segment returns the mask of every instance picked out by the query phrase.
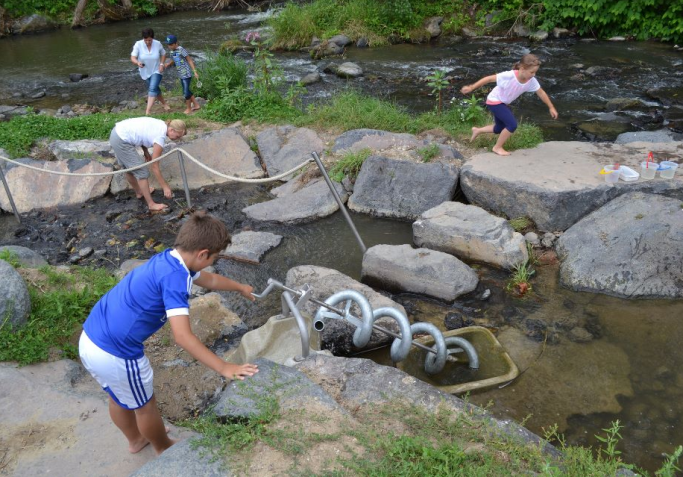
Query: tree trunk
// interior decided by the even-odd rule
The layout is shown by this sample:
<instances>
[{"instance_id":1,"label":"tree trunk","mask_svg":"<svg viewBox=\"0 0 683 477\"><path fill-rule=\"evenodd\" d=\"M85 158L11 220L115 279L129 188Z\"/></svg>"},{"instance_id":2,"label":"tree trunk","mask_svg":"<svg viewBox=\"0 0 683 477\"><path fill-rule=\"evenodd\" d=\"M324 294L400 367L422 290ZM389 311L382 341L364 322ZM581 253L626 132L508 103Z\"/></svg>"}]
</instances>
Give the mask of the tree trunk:
<instances>
[{"instance_id":1,"label":"tree trunk","mask_svg":"<svg viewBox=\"0 0 683 477\"><path fill-rule=\"evenodd\" d=\"M76 28L82 25L82 15L85 8L87 4L87 0L79 0L77 5L74 11L73 20L70 28Z\"/></svg>"},{"instance_id":2,"label":"tree trunk","mask_svg":"<svg viewBox=\"0 0 683 477\"><path fill-rule=\"evenodd\" d=\"M131 0L123 0L121 6L117 3L111 4L106 0L98 0L98 5L106 20L113 21L117 21L129 19L133 16L132 5Z\"/></svg>"}]
</instances>

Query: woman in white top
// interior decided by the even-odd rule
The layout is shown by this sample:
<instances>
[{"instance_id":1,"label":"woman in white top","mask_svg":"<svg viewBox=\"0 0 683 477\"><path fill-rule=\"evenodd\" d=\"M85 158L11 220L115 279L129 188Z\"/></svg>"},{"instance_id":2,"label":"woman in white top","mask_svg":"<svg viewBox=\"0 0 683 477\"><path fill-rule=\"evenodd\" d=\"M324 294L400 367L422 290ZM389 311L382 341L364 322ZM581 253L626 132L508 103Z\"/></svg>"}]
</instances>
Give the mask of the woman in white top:
<instances>
[{"instance_id":1,"label":"woman in white top","mask_svg":"<svg viewBox=\"0 0 683 477\"><path fill-rule=\"evenodd\" d=\"M183 121L177 119L166 122L158 119L145 117L127 119L116 123L110 135L110 142L118 163L126 169L143 164L161 156L166 139L177 140L186 134L186 126ZM135 192L138 198L144 198L150 211L155 212L164 210L168 205L154 202L152 198L148 180L149 174L148 166L125 173L126 179ZM159 184L163 190L165 198L169 199L173 196L170 187L166 182L160 172L159 162L155 162L149 166ZM144 155L144 162L137 151L136 147L141 147ZM153 148L152 154L149 153L148 148Z\"/></svg>"},{"instance_id":2,"label":"woman in white top","mask_svg":"<svg viewBox=\"0 0 683 477\"><path fill-rule=\"evenodd\" d=\"M557 120L558 114L549 97L541 87L535 77L541 63L537 56L531 54L523 55L521 60L513 66L513 70L485 77L474 83L461 88L461 94L468 94L483 85L495 82L496 86L489 94L486 101L487 108L491 111L494 117L494 123L480 128L472 127L471 142L481 133L491 133L500 134L492 150L496 154L506 156L511 154L502 147L515 131L517 127L517 122L508 105L525 92L535 92L548 108L552 118Z\"/></svg>"},{"instance_id":3,"label":"woman in white top","mask_svg":"<svg viewBox=\"0 0 683 477\"><path fill-rule=\"evenodd\" d=\"M131 53L131 62L138 67L141 78L147 82L148 86L148 97L146 111L146 115L149 115L152 107L157 98L167 112L170 109L163 97L159 86L161 82L165 64L166 53L161 43L154 39L154 31L150 28L146 28L142 30L142 39L136 42Z\"/></svg>"}]
</instances>

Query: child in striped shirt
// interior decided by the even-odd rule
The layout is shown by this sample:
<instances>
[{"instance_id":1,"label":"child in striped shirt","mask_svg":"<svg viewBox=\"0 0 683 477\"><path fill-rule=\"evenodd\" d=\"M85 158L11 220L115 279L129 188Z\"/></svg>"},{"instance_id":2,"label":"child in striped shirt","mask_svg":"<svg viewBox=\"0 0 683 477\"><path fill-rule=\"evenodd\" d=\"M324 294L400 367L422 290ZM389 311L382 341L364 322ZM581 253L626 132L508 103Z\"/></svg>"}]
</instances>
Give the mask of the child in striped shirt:
<instances>
[{"instance_id":1,"label":"child in striped shirt","mask_svg":"<svg viewBox=\"0 0 683 477\"><path fill-rule=\"evenodd\" d=\"M179 78L183 89L183 93L186 103L186 107L185 114L189 114L193 111L199 110L200 106L190 88L192 77L191 68L196 79L199 79L195 64L192 58L184 48L178 44L178 38L174 35L167 35L166 42L171 50L170 55L172 60L164 65L164 68L168 68L175 63Z\"/></svg>"},{"instance_id":2,"label":"child in striped shirt","mask_svg":"<svg viewBox=\"0 0 683 477\"><path fill-rule=\"evenodd\" d=\"M535 76L541 63L537 56L531 54L523 55L521 60L513 66L512 70L485 77L474 83L461 88L461 94L467 94L486 84L495 82L496 86L489 94L486 101L487 108L493 113L495 123L480 128L472 127L472 135L470 141L474 141L480 133L492 133L499 134L498 140L492 149L494 153L504 156L511 154L502 147L511 136L517 128L517 122L508 105L522 94L526 92L535 92L548 108L552 118L557 120L558 114L549 97L541 87Z\"/></svg>"}]
</instances>

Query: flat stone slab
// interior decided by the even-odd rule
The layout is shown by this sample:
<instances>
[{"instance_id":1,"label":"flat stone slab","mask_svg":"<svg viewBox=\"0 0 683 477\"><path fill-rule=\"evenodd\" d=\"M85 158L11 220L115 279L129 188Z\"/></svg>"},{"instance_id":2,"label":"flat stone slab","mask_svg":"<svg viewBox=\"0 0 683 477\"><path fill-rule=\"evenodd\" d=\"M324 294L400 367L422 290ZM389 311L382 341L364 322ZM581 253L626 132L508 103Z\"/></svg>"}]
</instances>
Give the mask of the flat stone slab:
<instances>
[{"instance_id":1,"label":"flat stone slab","mask_svg":"<svg viewBox=\"0 0 683 477\"><path fill-rule=\"evenodd\" d=\"M620 182L609 185L599 173L605 165L619 163L640 172L640 163L646 159L648 152L652 151L656 161L669 160L679 162L683 148L683 142L655 143L638 142L623 145L577 142L546 142L534 148L515 151L509 156L502 157L490 152L474 156L461 168L461 187L470 203L491 211L496 214L513 218L525 216L531 218L541 230L550 231L566 230L586 215L618 196L631 191L639 191L683 198L683 174L678 174L673 180L657 179L647 181L640 179L635 182Z\"/></svg>"},{"instance_id":2,"label":"flat stone slab","mask_svg":"<svg viewBox=\"0 0 683 477\"><path fill-rule=\"evenodd\" d=\"M493 215L478 207L455 202L445 202L440 205L423 213L418 220L413 223L413 237L416 246L440 251L454 255L462 259L481 262L503 268L510 269L529 260L524 237L519 233L515 232L506 220Z\"/></svg>"},{"instance_id":3,"label":"flat stone slab","mask_svg":"<svg viewBox=\"0 0 683 477\"><path fill-rule=\"evenodd\" d=\"M8 163L5 170L5 176L17 209L19 213L28 212L35 209L41 209L65 205L80 204L90 199L103 196L107 192L112 179L111 175L103 176L90 176L86 177L59 175L39 171ZM16 161L45 171L86 174L112 172L112 167L94 160L84 159L72 159L64 161L38 161L30 159L19 159ZM0 190L0 208L8 213L13 211L3 186Z\"/></svg>"},{"instance_id":4,"label":"flat stone slab","mask_svg":"<svg viewBox=\"0 0 683 477\"><path fill-rule=\"evenodd\" d=\"M53 153L58 160L75 159L82 159L86 158L90 159L107 158L111 159L115 157L111 146L108 141L92 140L83 140L73 141L57 140L52 142L48 145L48 149Z\"/></svg>"},{"instance_id":5,"label":"flat stone slab","mask_svg":"<svg viewBox=\"0 0 683 477\"><path fill-rule=\"evenodd\" d=\"M268 251L278 246L282 240L282 236L267 232L244 231L232 236L232 242L223 253L227 256L259 263L264 254Z\"/></svg>"},{"instance_id":6,"label":"flat stone slab","mask_svg":"<svg viewBox=\"0 0 683 477\"><path fill-rule=\"evenodd\" d=\"M230 477L234 475L226 465L220 460L216 460L204 449L193 444L194 438L189 438L174 445L157 458L148 462L128 477L174 477L191 476L214 477Z\"/></svg>"},{"instance_id":7,"label":"flat stone slab","mask_svg":"<svg viewBox=\"0 0 683 477\"><path fill-rule=\"evenodd\" d=\"M636 192L629 192L610 202L577 223L564 233L557 242L556 249L561 260L560 277L562 285L577 291L587 291L627 298L683 298L683 200Z\"/></svg>"},{"instance_id":8,"label":"flat stone slab","mask_svg":"<svg viewBox=\"0 0 683 477\"><path fill-rule=\"evenodd\" d=\"M453 198L458 183L458 169L456 165L438 162L432 163L420 163L391 159L380 156L370 156L364 161L354 186L354 192L348 203L350 210L375 216L414 220L425 211Z\"/></svg>"},{"instance_id":9,"label":"flat stone slab","mask_svg":"<svg viewBox=\"0 0 683 477\"><path fill-rule=\"evenodd\" d=\"M273 200L251 205L241 210L251 219L264 222L273 222L289 224L308 222L331 215L339 209L338 205L323 178L316 178L297 191L277 198ZM348 194L340 183L333 183L343 202L348 199Z\"/></svg>"},{"instance_id":10,"label":"flat stone slab","mask_svg":"<svg viewBox=\"0 0 683 477\"><path fill-rule=\"evenodd\" d=\"M453 301L459 296L473 291L478 283L478 276L471 268L453 256L445 253L424 248L413 249L410 245L377 245L368 249L363 258L362 267L362 279L366 282L388 290L406 291L434 297L447 301Z\"/></svg>"}]
</instances>

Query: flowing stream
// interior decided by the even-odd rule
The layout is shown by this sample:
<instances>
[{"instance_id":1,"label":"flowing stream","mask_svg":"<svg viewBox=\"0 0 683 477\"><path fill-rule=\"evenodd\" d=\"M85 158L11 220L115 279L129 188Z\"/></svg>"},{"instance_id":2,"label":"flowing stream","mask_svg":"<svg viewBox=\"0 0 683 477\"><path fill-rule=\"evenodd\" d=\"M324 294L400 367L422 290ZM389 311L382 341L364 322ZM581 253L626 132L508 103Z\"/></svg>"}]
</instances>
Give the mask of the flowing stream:
<instances>
[{"instance_id":1,"label":"flowing stream","mask_svg":"<svg viewBox=\"0 0 683 477\"><path fill-rule=\"evenodd\" d=\"M506 273L478 266L482 281L474 295L449 305L410 295L395 296L416 320L429 321L444 329L444 317L454 312L495 329L517 359L522 375L510 385L469 396L470 401L487 406L496 416L516 419L538 434L556 422L572 444L598 445L595 436L617 419L625 426L619 447L625 460L652 471L683 441L683 326L683 301L625 300L594 294L573 292L560 287L557 266L540 267L533 283L534 293L526 299L515 299L504 292ZM462 84L508 68L520 56L531 49L546 61L537 76L561 115L552 122L544 105L530 94L514 103L519 116L540 125L547 139L569 140L584 139L613 140L619 132L680 125L683 115L680 103L683 94L682 55L667 44L551 41L532 46L528 42L485 38L465 42L445 41L427 45L400 45L371 49L348 48L346 57L364 67L366 77L348 82L329 75L308 90L309 101L316 101L349 84L378 95L392 98L414 111L424 111L435 105L423 78L439 68L455 78L450 92L453 97ZM154 18L0 40L1 62L0 105L21 102L43 109L81 102L110 104L144 94L143 84L129 61L129 52L143 27L152 26L160 39L172 32L201 62L206 50L214 50L229 37L262 28L261 23L268 13L220 12L186 12ZM331 267L358 279L362 256L340 213L308 225L294 227L250 225L239 211L246 205L266 199L266 187L230 185L193 192L199 205L209 205L234 231L247 227L275 232L286 237L281 246L269 253L260 267L232 262L218 263L218 271L262 289L269 276L284 281L287 269L303 263ZM81 246L101 247L108 234L102 216L113 207L135 207L107 197L95 202L50 213L29 214L20 234L12 215L0 215L0 242L27 246L47 255L52 263L64 260L40 228L56 222L84 222L87 232ZM412 243L411 224L352 215L367 245ZM279 296L254 306L232 299L231 305L253 328L278 310ZM276 58L292 82L321 65L303 53L284 53ZM169 244L173 236L161 219L144 222L139 232ZM639 98L641 105L623 113L605 112L605 102L618 97ZM570 331L578 322L587 327L593 337L586 342L573 341ZM591 66L605 66L613 69L598 79L580 72ZM554 330L550 335L534 333L527 326L540 323ZM69 83L69 73L87 73L90 77L78 83ZM164 78L165 87L175 87L174 72ZM61 245L58 227L49 231L56 243ZM488 301L477 298L487 287L492 293ZM46 91L46 97L29 99L37 91ZM215 206L219 199L229 206ZM664 93L648 94L653 89Z\"/></svg>"}]
</instances>

